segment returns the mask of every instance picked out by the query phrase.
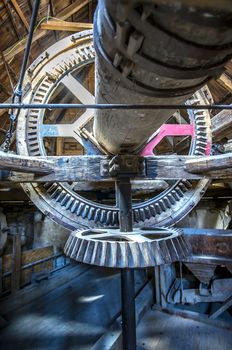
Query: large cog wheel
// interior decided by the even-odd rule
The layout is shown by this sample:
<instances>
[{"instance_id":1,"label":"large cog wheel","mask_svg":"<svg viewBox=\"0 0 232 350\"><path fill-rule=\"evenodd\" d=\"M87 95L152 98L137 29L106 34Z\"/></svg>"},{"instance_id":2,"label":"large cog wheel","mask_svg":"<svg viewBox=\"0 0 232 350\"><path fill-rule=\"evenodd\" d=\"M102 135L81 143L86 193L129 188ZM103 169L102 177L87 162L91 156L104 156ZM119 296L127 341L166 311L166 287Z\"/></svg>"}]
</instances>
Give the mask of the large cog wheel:
<instances>
[{"instance_id":1,"label":"large cog wheel","mask_svg":"<svg viewBox=\"0 0 232 350\"><path fill-rule=\"evenodd\" d=\"M173 228L158 228L151 230L144 230L138 229L131 232L122 232L118 229L90 229L82 231L75 231L71 233L66 243L64 250L65 254L72 259L82 263L104 267L117 268L143 268L165 264L176 261L180 261L190 253L190 248L184 239L181 231Z\"/></svg>"},{"instance_id":2,"label":"large cog wheel","mask_svg":"<svg viewBox=\"0 0 232 350\"><path fill-rule=\"evenodd\" d=\"M76 72L80 72L87 67L94 63L95 55L92 38L92 31L85 31L63 39L51 47L34 62L28 70L23 101L27 103L49 103L61 86L65 86L75 97L81 103L94 103L94 97L75 76ZM58 223L71 230L75 229L95 227L118 227L118 210L115 206L98 203L85 198L75 191L72 183L35 184L22 184L23 188L37 207L46 215ZM202 197L209 184L209 180L205 179L195 182L184 180L178 181L172 181L167 189L150 199L133 205L135 227L169 226L173 225L189 213ZM45 110L32 110L27 111L21 110L18 121L17 132L17 145L18 153L22 155L41 156L47 154L44 144L44 137L74 137L85 149L86 145L86 139L82 137L83 127L90 123L93 116L93 110L86 110L71 123L67 124L49 124L45 118ZM189 155L202 155L209 154L211 143L210 116L209 112L204 110L193 111L189 112L189 119L194 131L190 144ZM204 90L202 89L193 95L187 104L204 104L209 103ZM92 136L92 142L91 154L100 154L104 152Z\"/></svg>"}]
</instances>

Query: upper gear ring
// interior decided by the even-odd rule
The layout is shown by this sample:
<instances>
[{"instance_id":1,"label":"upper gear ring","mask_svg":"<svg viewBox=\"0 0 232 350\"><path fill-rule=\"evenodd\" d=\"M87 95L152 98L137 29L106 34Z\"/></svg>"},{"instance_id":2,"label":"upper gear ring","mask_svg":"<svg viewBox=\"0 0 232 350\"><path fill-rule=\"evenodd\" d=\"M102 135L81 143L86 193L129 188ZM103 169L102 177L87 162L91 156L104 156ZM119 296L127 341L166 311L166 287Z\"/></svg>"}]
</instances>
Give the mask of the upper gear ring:
<instances>
[{"instance_id":1,"label":"upper gear ring","mask_svg":"<svg viewBox=\"0 0 232 350\"><path fill-rule=\"evenodd\" d=\"M71 73L75 70L94 62L94 51L91 31L86 31L66 38L57 43L50 48L33 63L28 70L26 85L29 89L24 96L24 103L47 103L55 90L62 81L73 92L70 81L74 83ZM55 183L53 184L22 184L23 188L38 208L55 221L70 229L74 229L86 227L118 226L118 211L117 207L96 203L84 198L74 191L69 183ZM133 206L135 227L150 226L169 226L178 221L192 209L198 203L209 183L208 179L200 180L196 185L186 180L177 181L171 186L156 197ZM38 156L46 154L43 140L44 134L52 136L59 131L59 125L47 126L42 123L45 111L32 109L27 112L21 109L18 121L17 132L17 146L19 154ZM190 154L204 155L209 145L211 138L209 111L193 111L190 115L190 121L194 126L195 136L192 140ZM204 93L200 89L188 103L207 103ZM83 102L92 98L79 82L77 92L82 96L77 96ZM72 136L80 140L79 134L73 132ZM88 110L83 115L87 112L87 120L92 112Z\"/></svg>"}]
</instances>

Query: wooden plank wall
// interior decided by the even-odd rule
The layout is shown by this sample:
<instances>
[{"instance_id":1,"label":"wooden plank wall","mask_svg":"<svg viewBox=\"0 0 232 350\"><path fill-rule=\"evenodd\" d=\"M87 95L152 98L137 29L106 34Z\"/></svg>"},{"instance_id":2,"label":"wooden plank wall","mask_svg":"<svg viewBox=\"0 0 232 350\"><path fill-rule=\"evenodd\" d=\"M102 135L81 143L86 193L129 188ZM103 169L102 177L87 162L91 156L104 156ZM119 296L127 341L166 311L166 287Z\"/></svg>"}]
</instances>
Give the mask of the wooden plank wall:
<instances>
[{"instance_id":1,"label":"wooden plank wall","mask_svg":"<svg viewBox=\"0 0 232 350\"><path fill-rule=\"evenodd\" d=\"M51 256L54 254L54 248L50 244L50 246L29 250L23 251L21 255L21 266L23 266ZM33 272L38 273L46 271L47 273L53 269L53 261L51 260L46 262L35 265L33 269L29 268L21 271L20 276L20 284L21 286L31 282L33 276ZM12 271L13 254L7 254L2 257L2 272L5 273ZM11 276L6 276L8 277L3 278L2 285L2 291L10 290L12 285Z\"/></svg>"}]
</instances>

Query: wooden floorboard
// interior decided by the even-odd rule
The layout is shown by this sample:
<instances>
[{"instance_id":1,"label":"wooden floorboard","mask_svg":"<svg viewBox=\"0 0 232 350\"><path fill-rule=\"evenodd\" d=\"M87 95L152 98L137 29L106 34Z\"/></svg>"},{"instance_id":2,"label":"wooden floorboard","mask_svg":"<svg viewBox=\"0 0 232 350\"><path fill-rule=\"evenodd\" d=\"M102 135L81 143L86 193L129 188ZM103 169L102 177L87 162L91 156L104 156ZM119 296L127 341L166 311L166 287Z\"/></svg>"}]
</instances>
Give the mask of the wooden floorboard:
<instances>
[{"instance_id":1,"label":"wooden floorboard","mask_svg":"<svg viewBox=\"0 0 232 350\"><path fill-rule=\"evenodd\" d=\"M232 333L231 331L209 325L196 321L177 316L171 315L155 310L149 310L139 324L137 332L138 344L138 350L232 350Z\"/></svg>"},{"instance_id":2,"label":"wooden floorboard","mask_svg":"<svg viewBox=\"0 0 232 350\"><path fill-rule=\"evenodd\" d=\"M73 349L78 350L85 350L90 349L101 336L105 333L109 326L118 315L120 311L120 277L118 271L114 270L92 267L88 270L84 265L81 267L77 265L78 272L78 276L74 277L70 276L70 280L65 282L62 279L62 286L52 285L57 287L51 290L46 288L44 293L39 294L40 284L27 289L29 294L37 291L35 299L29 298L29 302L25 303L27 291L16 292L14 298L22 298L22 304L20 307L19 302L15 303L16 310L10 307L10 297L4 305L4 313L1 312L1 304L0 307L0 313L7 322L5 327L0 330L0 350L69 350ZM144 284L144 278L141 273L136 275L136 289L138 290ZM80 272L81 268L85 269L81 275ZM55 282L47 280L47 284ZM10 308L8 313L6 304ZM68 268L69 274L72 269ZM45 288L42 283L41 288Z\"/></svg>"}]
</instances>

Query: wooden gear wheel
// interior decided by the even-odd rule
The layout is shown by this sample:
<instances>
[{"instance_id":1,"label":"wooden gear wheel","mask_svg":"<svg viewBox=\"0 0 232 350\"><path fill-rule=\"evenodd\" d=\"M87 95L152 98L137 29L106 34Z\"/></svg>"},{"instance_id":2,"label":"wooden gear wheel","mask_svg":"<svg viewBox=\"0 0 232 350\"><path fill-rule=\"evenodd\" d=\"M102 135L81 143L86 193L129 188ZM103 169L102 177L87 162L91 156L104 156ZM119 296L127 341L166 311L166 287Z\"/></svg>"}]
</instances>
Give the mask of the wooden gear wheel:
<instances>
[{"instance_id":1,"label":"wooden gear wheel","mask_svg":"<svg viewBox=\"0 0 232 350\"><path fill-rule=\"evenodd\" d=\"M94 97L82 82L83 77L94 62L95 56L92 38L92 31L85 31L63 39L52 46L44 53L29 67L25 81L23 101L27 103L45 103L54 102L62 89L66 89L66 98L71 97L82 103L94 103ZM78 184L68 183L54 183L36 184L30 183L22 186L34 204L46 215L58 223L71 230L87 228L118 227L118 209L115 205L94 201L82 195L78 189ZM80 144L86 154L104 154L104 151L92 134L93 110L88 109L76 115L71 122L64 121L62 117L65 112L50 114L44 110L33 109L20 111L17 128L17 148L20 155L42 156L49 154L44 141L71 137ZM138 228L169 226L173 225L189 213L202 197L209 184L209 180L189 181L184 179L179 181L169 181L166 188L148 199L133 202L134 226ZM151 154L165 136L172 137L179 135L190 138L187 154L194 155L205 155L210 153L211 143L210 118L209 111L203 110L191 110L188 115L189 123L180 124L164 125L145 146L140 154L145 155ZM209 93L206 87L196 92L187 104L202 104L209 103Z\"/></svg>"}]
</instances>

